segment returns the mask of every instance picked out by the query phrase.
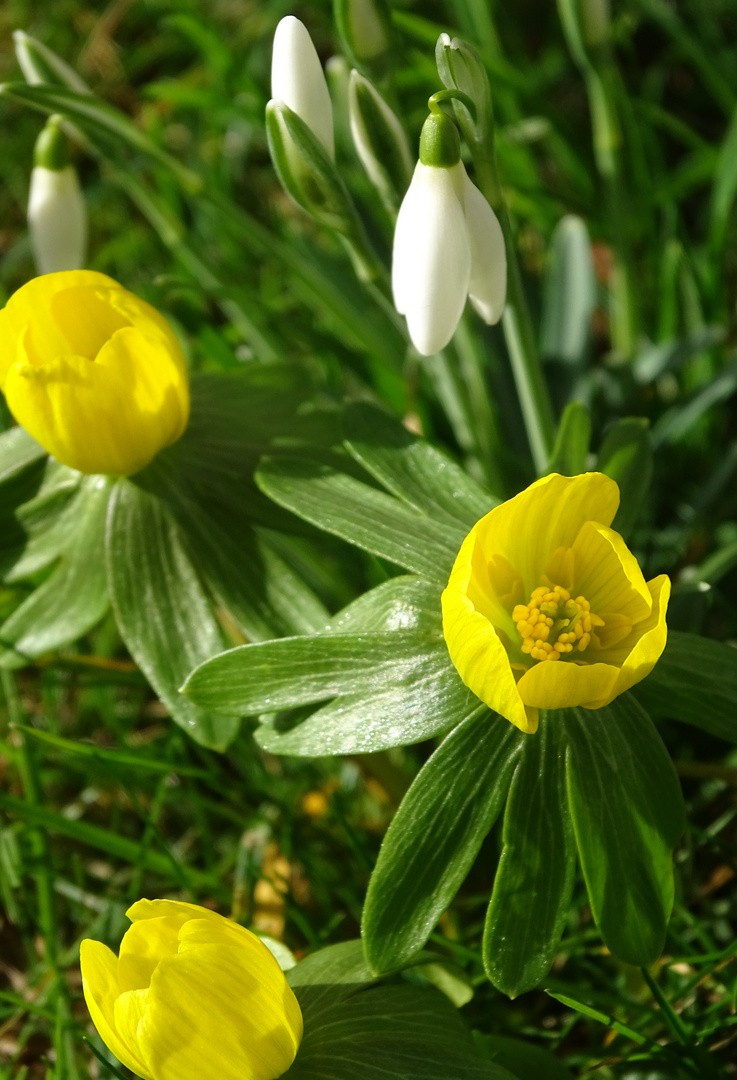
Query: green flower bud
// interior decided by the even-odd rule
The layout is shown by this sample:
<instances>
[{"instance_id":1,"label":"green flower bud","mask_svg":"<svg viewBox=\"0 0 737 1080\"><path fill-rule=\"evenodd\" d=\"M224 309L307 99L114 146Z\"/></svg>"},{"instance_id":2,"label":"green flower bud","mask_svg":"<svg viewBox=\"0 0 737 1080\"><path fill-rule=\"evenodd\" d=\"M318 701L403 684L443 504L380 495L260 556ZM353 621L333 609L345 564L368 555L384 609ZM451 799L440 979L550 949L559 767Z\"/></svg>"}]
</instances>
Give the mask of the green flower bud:
<instances>
[{"instance_id":1,"label":"green flower bud","mask_svg":"<svg viewBox=\"0 0 737 1080\"><path fill-rule=\"evenodd\" d=\"M266 107L266 129L271 158L283 187L297 204L323 224L343 234L350 234L355 226L355 209L342 179L322 143L307 124L281 100L272 99Z\"/></svg>"},{"instance_id":2,"label":"green flower bud","mask_svg":"<svg viewBox=\"0 0 737 1080\"><path fill-rule=\"evenodd\" d=\"M436 61L439 77L446 88L460 90L472 100L476 108L475 121L461 102L453 102L455 117L467 142L471 144L484 140L492 132L493 116L491 93L488 77L483 63L477 52L467 43L457 38L452 39L445 33L440 35L436 47Z\"/></svg>"},{"instance_id":3,"label":"green flower bud","mask_svg":"<svg viewBox=\"0 0 737 1080\"><path fill-rule=\"evenodd\" d=\"M353 69L349 85L349 103L351 130L357 153L369 176L390 213L395 215L412 178L413 162L406 136L397 117L370 82Z\"/></svg>"},{"instance_id":4,"label":"green flower bud","mask_svg":"<svg viewBox=\"0 0 737 1080\"><path fill-rule=\"evenodd\" d=\"M460 160L460 137L457 126L451 119L441 112L435 112L430 114L423 125L421 134L419 155L420 161L423 165L439 168L449 168L457 164Z\"/></svg>"},{"instance_id":5,"label":"green flower bud","mask_svg":"<svg viewBox=\"0 0 737 1080\"><path fill-rule=\"evenodd\" d=\"M346 51L354 66L377 77L383 75L390 65L392 56L392 26L389 8L385 0L334 0L334 11L336 24Z\"/></svg>"}]
</instances>

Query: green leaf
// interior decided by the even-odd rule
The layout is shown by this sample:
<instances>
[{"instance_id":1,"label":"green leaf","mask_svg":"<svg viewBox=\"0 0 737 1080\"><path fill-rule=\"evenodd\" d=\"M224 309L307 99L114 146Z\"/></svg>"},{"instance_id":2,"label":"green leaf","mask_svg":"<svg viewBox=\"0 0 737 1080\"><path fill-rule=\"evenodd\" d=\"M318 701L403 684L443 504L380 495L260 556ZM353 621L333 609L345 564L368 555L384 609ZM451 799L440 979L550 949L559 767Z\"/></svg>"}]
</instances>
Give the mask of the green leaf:
<instances>
[{"instance_id":1,"label":"green leaf","mask_svg":"<svg viewBox=\"0 0 737 1080\"><path fill-rule=\"evenodd\" d=\"M312 386L304 371L293 364L279 363L255 364L235 373L200 374L193 377L191 383L192 402L190 419L183 438L162 452L161 459L169 459L186 475L188 483L205 484L209 490L214 482L222 483L224 477L250 477L260 456L268 451L275 439L290 439L291 444L298 443L307 430L313 443L319 443L309 419L311 414L300 415L299 408L309 396ZM337 414L333 423L332 414L319 413L323 441L328 444L340 438Z\"/></svg>"},{"instance_id":2,"label":"green leaf","mask_svg":"<svg viewBox=\"0 0 737 1080\"><path fill-rule=\"evenodd\" d=\"M292 1080L447 1080L514 1080L507 1071L481 1058L457 1011L443 995L431 988L424 989L407 986L382 986L352 994L312 1018L305 1026L304 1036L294 1063L285 1076Z\"/></svg>"},{"instance_id":3,"label":"green leaf","mask_svg":"<svg viewBox=\"0 0 737 1080\"><path fill-rule=\"evenodd\" d=\"M193 560L215 597L232 615L245 636L252 641L261 641L288 634L313 633L322 629L329 618L327 610L299 576L255 532L245 513L242 497L231 497L229 506L220 498L210 498L197 490L190 498L171 493L176 500L174 508Z\"/></svg>"},{"instance_id":4,"label":"green leaf","mask_svg":"<svg viewBox=\"0 0 737 1080\"><path fill-rule=\"evenodd\" d=\"M666 647L660 659L646 679L635 686L631 692L651 715L673 719L693 725L730 742L737 742L737 649L732 646L695 635L669 630Z\"/></svg>"},{"instance_id":5,"label":"green leaf","mask_svg":"<svg viewBox=\"0 0 737 1080\"><path fill-rule=\"evenodd\" d=\"M361 928L371 969L380 972L398 968L422 946L453 898L469 870L484 839L500 810L525 737L509 722L479 705L443 742L417 776L387 831L368 889Z\"/></svg>"},{"instance_id":6,"label":"green leaf","mask_svg":"<svg viewBox=\"0 0 737 1080\"><path fill-rule=\"evenodd\" d=\"M607 947L623 961L646 967L660 956L673 903L672 850L684 827L683 799L673 764L649 717L631 695L624 694L600 710L569 709L546 714L545 723L564 723L569 738L566 765L568 794L577 845L594 917Z\"/></svg>"},{"instance_id":7,"label":"green leaf","mask_svg":"<svg viewBox=\"0 0 737 1080\"><path fill-rule=\"evenodd\" d=\"M111 501L107 532L106 555L111 596L120 631L128 648L177 723L202 745L221 750L232 740L238 728L238 720L222 715L206 713L178 693L178 688L192 669L223 648L224 639L204 588L183 544L181 533L169 509L160 498L129 481L123 480L116 485Z\"/></svg>"},{"instance_id":8,"label":"green leaf","mask_svg":"<svg viewBox=\"0 0 737 1080\"><path fill-rule=\"evenodd\" d=\"M513 776L504 817L503 845L486 920L483 947L485 969L492 983L511 998L539 985L550 969L567 919L575 874L576 848L567 800L565 778L565 730L562 724L545 719L535 735L524 738L521 757Z\"/></svg>"},{"instance_id":9,"label":"green leaf","mask_svg":"<svg viewBox=\"0 0 737 1080\"><path fill-rule=\"evenodd\" d=\"M36 467L17 475L0 488L0 565L3 569L3 579L8 582L20 581L50 564L75 542L74 538L79 528L79 515L84 513L84 502L88 488L80 473L59 464L51 457L38 462Z\"/></svg>"},{"instance_id":10,"label":"green leaf","mask_svg":"<svg viewBox=\"0 0 737 1080\"><path fill-rule=\"evenodd\" d=\"M552 235L549 262L544 284L544 300L541 321L541 352L543 357L560 360L570 364L577 364L583 360L590 335L590 321L596 302L596 283L591 246L585 223L576 215L565 215L557 225Z\"/></svg>"},{"instance_id":11,"label":"green leaf","mask_svg":"<svg viewBox=\"0 0 737 1080\"><path fill-rule=\"evenodd\" d=\"M351 692L338 697L300 723L286 730L279 723L265 724L255 732L255 738L263 748L273 753L318 756L357 752L368 753L418 742L445 732L462 721L478 704L477 699L463 684L449 660L445 643L441 641L435 646L429 646L405 665L396 665L384 684L380 681L374 692ZM395 633L385 636L394 641L404 635Z\"/></svg>"},{"instance_id":12,"label":"green leaf","mask_svg":"<svg viewBox=\"0 0 737 1080\"><path fill-rule=\"evenodd\" d=\"M104 557L104 529L112 481L98 476L89 476L84 478L73 507L74 513L59 564L48 578L21 604L0 629L0 641L24 657L34 657L75 640L85 633L102 618L109 606Z\"/></svg>"},{"instance_id":13,"label":"green leaf","mask_svg":"<svg viewBox=\"0 0 737 1080\"><path fill-rule=\"evenodd\" d=\"M494 1062L510 1070L521 1080L573 1080L573 1074L546 1049L517 1039L498 1035L485 1035L484 1042L488 1047L491 1058Z\"/></svg>"},{"instance_id":14,"label":"green leaf","mask_svg":"<svg viewBox=\"0 0 737 1080\"><path fill-rule=\"evenodd\" d=\"M364 631L399 631L420 630L442 634L442 615L440 601L441 587L436 583L420 577L403 575L389 580L362 595L333 617L325 628L326 633L348 633Z\"/></svg>"},{"instance_id":15,"label":"green leaf","mask_svg":"<svg viewBox=\"0 0 737 1080\"><path fill-rule=\"evenodd\" d=\"M13 475L47 455L47 451L30 436L23 428L18 426L0 434L0 484Z\"/></svg>"},{"instance_id":16,"label":"green leaf","mask_svg":"<svg viewBox=\"0 0 737 1080\"><path fill-rule=\"evenodd\" d=\"M591 433L591 418L588 408L581 401L570 401L564 411L558 429L554 445L545 475L556 472L569 477L585 472Z\"/></svg>"},{"instance_id":17,"label":"green leaf","mask_svg":"<svg viewBox=\"0 0 737 1080\"><path fill-rule=\"evenodd\" d=\"M324 947L306 958L286 973L287 981L297 996L306 1021L354 993L376 983L378 978L370 969L365 958L363 944L359 939Z\"/></svg>"},{"instance_id":18,"label":"green leaf","mask_svg":"<svg viewBox=\"0 0 737 1080\"><path fill-rule=\"evenodd\" d=\"M629 534L639 518L642 507L650 489L653 472L653 454L647 418L626 417L617 421L608 428L598 453L597 468L616 482L620 489L621 502L612 526L625 537Z\"/></svg>"},{"instance_id":19,"label":"green leaf","mask_svg":"<svg viewBox=\"0 0 737 1080\"><path fill-rule=\"evenodd\" d=\"M292 708L325 700L342 693L367 694L389 682L399 682L406 673L413 677L427 654L438 650L440 643L423 633L410 631L405 633L370 633L355 635L325 635L296 637L242 646L228 651L208 661L192 673L185 686L187 696L202 706L241 716Z\"/></svg>"},{"instance_id":20,"label":"green leaf","mask_svg":"<svg viewBox=\"0 0 737 1080\"><path fill-rule=\"evenodd\" d=\"M257 482L264 492L278 503L319 527L411 571L423 574L445 585L457 553L465 536L465 529L440 522L402 505L398 500L327 465L298 459L281 458L264 460L256 475Z\"/></svg>"},{"instance_id":21,"label":"green leaf","mask_svg":"<svg viewBox=\"0 0 737 1080\"><path fill-rule=\"evenodd\" d=\"M433 447L425 440L412 435L400 422L376 407L363 403L348 406L345 414L346 446L356 459L390 492L416 510L430 515L456 528L460 523L466 531L500 502L446 455Z\"/></svg>"}]
</instances>

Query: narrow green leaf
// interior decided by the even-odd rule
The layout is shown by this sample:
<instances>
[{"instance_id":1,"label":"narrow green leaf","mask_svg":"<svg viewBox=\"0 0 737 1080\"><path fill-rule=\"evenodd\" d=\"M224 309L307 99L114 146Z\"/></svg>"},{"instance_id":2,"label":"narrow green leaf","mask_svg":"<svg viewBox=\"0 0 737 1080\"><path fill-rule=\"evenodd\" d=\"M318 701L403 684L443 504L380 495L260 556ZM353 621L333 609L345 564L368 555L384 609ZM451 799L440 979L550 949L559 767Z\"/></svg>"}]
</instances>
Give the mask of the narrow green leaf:
<instances>
[{"instance_id":1,"label":"narrow green leaf","mask_svg":"<svg viewBox=\"0 0 737 1080\"><path fill-rule=\"evenodd\" d=\"M435 989L404 986L381 986L345 997L334 1006L312 1017L312 1022L305 1026L305 1033L294 1063L285 1075L291 1080L449 1080L515 1080L506 1070L480 1057L470 1034L452 1004Z\"/></svg>"},{"instance_id":2,"label":"narrow green leaf","mask_svg":"<svg viewBox=\"0 0 737 1080\"><path fill-rule=\"evenodd\" d=\"M576 841L594 917L607 947L621 960L646 967L660 956L673 901L672 850L684 827L683 799L673 764L649 717L630 694L624 694L609 705L597 710L569 709L547 714L545 723L565 723L569 743L566 760L567 787Z\"/></svg>"},{"instance_id":3,"label":"narrow green leaf","mask_svg":"<svg viewBox=\"0 0 737 1080\"><path fill-rule=\"evenodd\" d=\"M626 1036L639 1045L656 1045L646 1037L604 1013L594 1008L565 995L546 990L547 995L590 1019L595 1020L606 1025L616 1032Z\"/></svg>"},{"instance_id":4,"label":"narrow green leaf","mask_svg":"<svg viewBox=\"0 0 737 1080\"><path fill-rule=\"evenodd\" d=\"M449 660L445 643L441 641L434 646L426 646L423 652L403 666L397 664L388 670L385 682L378 678L376 688L370 692L351 692L338 697L297 725L283 731L278 723L265 724L254 733L261 746L273 753L318 756L357 752L368 753L418 742L445 732L462 721L478 704L477 699L463 684ZM385 636L394 640L403 636L396 633Z\"/></svg>"},{"instance_id":5,"label":"narrow green leaf","mask_svg":"<svg viewBox=\"0 0 737 1080\"><path fill-rule=\"evenodd\" d=\"M450 733L421 770L404 799L386 835L368 889L361 927L367 955L373 971L388 971L402 965L425 941L459 889L502 805L525 737L506 720L479 705L454 731Z\"/></svg>"},{"instance_id":6,"label":"narrow green leaf","mask_svg":"<svg viewBox=\"0 0 737 1080\"><path fill-rule=\"evenodd\" d=\"M554 445L545 475L556 472L568 476L573 476L585 471L591 434L591 420L588 408L581 401L572 401L565 407L558 429Z\"/></svg>"},{"instance_id":7,"label":"narrow green leaf","mask_svg":"<svg viewBox=\"0 0 737 1080\"><path fill-rule=\"evenodd\" d=\"M221 750L232 740L239 726L236 719L222 715L206 713L178 693L178 689L190 671L204 660L223 650L224 639L207 595L183 545L180 532L170 511L159 497L124 479L117 484L112 496L108 521L106 545L108 576L113 606L126 645L177 723L202 745Z\"/></svg>"},{"instance_id":8,"label":"narrow green leaf","mask_svg":"<svg viewBox=\"0 0 737 1080\"><path fill-rule=\"evenodd\" d=\"M620 489L621 501L612 527L626 537L636 523L651 485L653 470L653 454L647 419L627 416L617 421L607 430L598 453L597 468L615 481Z\"/></svg>"},{"instance_id":9,"label":"narrow green leaf","mask_svg":"<svg viewBox=\"0 0 737 1080\"><path fill-rule=\"evenodd\" d=\"M173 880L181 884L184 879L210 893L213 887L212 875L188 865L186 869L178 864L173 854L159 852L110 830L76 819L71 818L41 805L0 792L0 810L11 813L30 825L39 826L53 834L65 836L102 853L109 858L116 858L127 864L127 871L131 866L138 866L160 875L166 880Z\"/></svg>"},{"instance_id":10,"label":"narrow green leaf","mask_svg":"<svg viewBox=\"0 0 737 1080\"><path fill-rule=\"evenodd\" d=\"M73 530L69 533L59 564L50 575L21 605L0 628L0 642L25 657L34 657L75 640L85 633L101 619L109 605L104 558L104 540L105 522L112 481L98 476L85 477L74 505Z\"/></svg>"},{"instance_id":11,"label":"narrow green leaf","mask_svg":"<svg viewBox=\"0 0 737 1080\"><path fill-rule=\"evenodd\" d=\"M241 716L273 711L323 701L342 693L368 693L418 671L426 654L436 652L441 643L423 632L410 631L393 633L337 634L296 637L242 646L221 654L198 667L187 680L184 690L188 697L202 706Z\"/></svg>"},{"instance_id":12,"label":"narrow green leaf","mask_svg":"<svg viewBox=\"0 0 737 1080\"><path fill-rule=\"evenodd\" d=\"M398 500L327 465L296 459L265 459L256 475L257 482L264 492L278 503L319 527L392 562L445 584L465 534L463 526L456 528L406 507Z\"/></svg>"},{"instance_id":13,"label":"narrow green leaf","mask_svg":"<svg viewBox=\"0 0 737 1080\"><path fill-rule=\"evenodd\" d=\"M108 749L84 742L64 738L51 732L18 724L16 728L24 732L26 736L33 738L66 753L76 756L89 758L104 762L117 768L149 770L161 773L201 778L207 778L209 774L203 769L188 765L145 756L139 751L132 753L120 748Z\"/></svg>"},{"instance_id":14,"label":"narrow green leaf","mask_svg":"<svg viewBox=\"0 0 737 1080\"><path fill-rule=\"evenodd\" d=\"M81 93L64 86L45 84L31 86L24 83L0 83L0 94L20 101L44 113L58 113L77 122L83 130L89 129L93 135L103 136L110 142L126 144L136 151L143 152L173 173L188 193L198 193L203 187L202 179L157 145L123 113L101 100L87 93Z\"/></svg>"},{"instance_id":15,"label":"narrow green leaf","mask_svg":"<svg viewBox=\"0 0 737 1080\"><path fill-rule=\"evenodd\" d=\"M381 410L364 402L348 406L345 415L346 445L355 458L390 492L418 511L428 514L457 528L459 524L466 530L500 502L446 455L433 447L425 440L412 435L400 422Z\"/></svg>"},{"instance_id":16,"label":"narrow green leaf","mask_svg":"<svg viewBox=\"0 0 737 1080\"><path fill-rule=\"evenodd\" d=\"M652 716L668 718L691 724L725 740L737 743L737 648L723 643L691 634L669 631L666 647L660 659L648 677L633 688L632 693Z\"/></svg>"},{"instance_id":17,"label":"narrow green leaf","mask_svg":"<svg viewBox=\"0 0 737 1080\"><path fill-rule=\"evenodd\" d=\"M565 786L565 728L544 717L537 734L524 739L521 756L513 776L504 817L503 846L487 916L483 944L484 965L492 983L512 998L538 986L550 969L567 919L575 874L576 849Z\"/></svg>"}]
</instances>

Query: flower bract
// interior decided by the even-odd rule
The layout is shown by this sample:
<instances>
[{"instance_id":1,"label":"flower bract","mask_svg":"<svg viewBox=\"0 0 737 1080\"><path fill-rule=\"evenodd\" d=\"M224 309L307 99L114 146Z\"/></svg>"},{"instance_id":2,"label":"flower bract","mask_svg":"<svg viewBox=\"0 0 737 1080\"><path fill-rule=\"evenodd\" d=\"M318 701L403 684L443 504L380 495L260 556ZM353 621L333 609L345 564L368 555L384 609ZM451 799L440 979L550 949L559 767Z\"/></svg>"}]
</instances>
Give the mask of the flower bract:
<instances>
[{"instance_id":1,"label":"flower bract","mask_svg":"<svg viewBox=\"0 0 737 1080\"><path fill-rule=\"evenodd\" d=\"M123 937L118 958L105 944L88 939L81 943L80 955L84 994L90 1014L101 1038L123 1064L147 1080L275 1080L291 1066L302 1036L303 1024L299 1005L272 953L253 933L221 916L197 905L166 900L140 900L126 912L133 924Z\"/></svg>"},{"instance_id":2,"label":"flower bract","mask_svg":"<svg viewBox=\"0 0 737 1080\"><path fill-rule=\"evenodd\" d=\"M599 472L568 477L552 473L477 521L461 547L442 598L444 634L452 661L466 685L489 706L528 734L537 730L539 710L579 706L590 709L601 708L645 677L651 670L665 647L667 630L665 616L671 583L665 574L646 583L639 566L620 535L610 527L619 504L619 490L615 482Z\"/></svg>"},{"instance_id":3,"label":"flower bract","mask_svg":"<svg viewBox=\"0 0 737 1080\"><path fill-rule=\"evenodd\" d=\"M60 462L85 473L131 475L147 465L159 450L177 440L185 429L189 414L189 383L183 352L169 324L156 310L104 274L81 270L49 274L33 279L14 294L0 314L0 384L15 419Z\"/></svg>"},{"instance_id":4,"label":"flower bract","mask_svg":"<svg viewBox=\"0 0 737 1080\"><path fill-rule=\"evenodd\" d=\"M506 255L501 227L489 203L470 180L461 161L447 167L439 167L418 161L412 181L400 208L394 237L392 279L395 307L406 316L410 337L421 355L433 355L448 344L462 314L468 297L485 322L493 325L502 315L506 293Z\"/></svg>"}]
</instances>

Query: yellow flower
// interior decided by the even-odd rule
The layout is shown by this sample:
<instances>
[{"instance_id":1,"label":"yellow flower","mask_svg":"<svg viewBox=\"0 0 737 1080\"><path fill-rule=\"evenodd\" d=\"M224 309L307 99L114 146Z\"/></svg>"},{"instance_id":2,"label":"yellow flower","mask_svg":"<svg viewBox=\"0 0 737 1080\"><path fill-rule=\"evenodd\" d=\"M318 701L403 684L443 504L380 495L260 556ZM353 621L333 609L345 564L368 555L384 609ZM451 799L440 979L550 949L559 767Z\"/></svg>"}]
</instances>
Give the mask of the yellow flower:
<instances>
[{"instance_id":1,"label":"yellow flower","mask_svg":"<svg viewBox=\"0 0 737 1080\"><path fill-rule=\"evenodd\" d=\"M164 900L140 900L126 912L132 923L122 940L119 958L101 942L83 940L80 951L84 994L89 1011L101 1038L123 1064L147 1080L274 1080L285 1072L294 1060L303 1032L302 1014L296 999L271 952L254 934L229 920L198 905Z\"/></svg>"},{"instance_id":2,"label":"yellow flower","mask_svg":"<svg viewBox=\"0 0 737 1080\"><path fill-rule=\"evenodd\" d=\"M165 319L153 308L102 273L81 270L52 273L34 279L17 291L0 314L0 384L15 419L60 462L85 473L130 475L144 468L159 450L177 440L185 429L189 414L189 386L184 358L176 337Z\"/></svg>"},{"instance_id":3,"label":"yellow flower","mask_svg":"<svg viewBox=\"0 0 737 1080\"><path fill-rule=\"evenodd\" d=\"M569 477L553 474L535 482L520 494L492 510L473 527L460 549L442 598L444 634L451 658L465 684L490 707L528 734L537 731L538 710L570 707L601 708L646 676L660 657L666 642L665 616L671 582L664 574L646 583L637 562L620 535L609 527L620 503L617 483L598 472Z\"/></svg>"}]
</instances>

